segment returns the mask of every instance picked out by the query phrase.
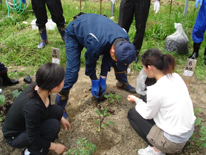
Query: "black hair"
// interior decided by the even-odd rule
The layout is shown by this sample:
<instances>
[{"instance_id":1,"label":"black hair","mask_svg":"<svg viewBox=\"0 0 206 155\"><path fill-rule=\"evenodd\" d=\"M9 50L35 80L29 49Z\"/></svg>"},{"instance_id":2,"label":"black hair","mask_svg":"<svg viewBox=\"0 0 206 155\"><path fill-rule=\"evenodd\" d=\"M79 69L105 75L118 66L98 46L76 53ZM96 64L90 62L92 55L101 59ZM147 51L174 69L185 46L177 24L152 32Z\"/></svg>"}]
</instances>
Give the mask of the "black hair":
<instances>
[{"instance_id":1,"label":"black hair","mask_svg":"<svg viewBox=\"0 0 206 155\"><path fill-rule=\"evenodd\" d=\"M58 64L54 63L45 63L37 70L36 75L36 83L38 87L44 90L48 90L49 93L53 88L54 88L60 84L63 80L65 76L65 72L63 68L63 67ZM32 90L28 92L30 97L34 96L37 91L36 92L33 88Z\"/></svg>"},{"instance_id":2,"label":"black hair","mask_svg":"<svg viewBox=\"0 0 206 155\"><path fill-rule=\"evenodd\" d=\"M119 42L124 41L128 41L122 38L118 38L114 40L116 41L113 42L113 46L114 50L116 50L116 46L117 46Z\"/></svg>"},{"instance_id":3,"label":"black hair","mask_svg":"<svg viewBox=\"0 0 206 155\"><path fill-rule=\"evenodd\" d=\"M37 70L36 75L36 82L39 88L50 91L57 86L62 82L65 76L65 72L63 68L63 67L58 64L54 63L45 63Z\"/></svg>"},{"instance_id":4,"label":"black hair","mask_svg":"<svg viewBox=\"0 0 206 155\"><path fill-rule=\"evenodd\" d=\"M169 73L171 74L173 73L175 68L176 62L173 56L169 54L163 54L159 49L153 48L154 49L150 49L145 52L141 57L142 64L143 64L147 69L148 65L152 65L156 67L158 69L162 71L165 75Z\"/></svg>"}]
</instances>

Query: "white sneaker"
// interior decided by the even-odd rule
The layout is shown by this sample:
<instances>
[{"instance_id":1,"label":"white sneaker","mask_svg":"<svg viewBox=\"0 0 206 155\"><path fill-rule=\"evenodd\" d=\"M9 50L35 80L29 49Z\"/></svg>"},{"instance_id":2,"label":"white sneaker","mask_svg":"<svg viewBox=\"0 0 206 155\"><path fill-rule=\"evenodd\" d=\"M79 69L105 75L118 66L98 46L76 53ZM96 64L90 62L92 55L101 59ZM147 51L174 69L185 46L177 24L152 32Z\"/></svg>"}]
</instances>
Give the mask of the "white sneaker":
<instances>
[{"instance_id":1,"label":"white sneaker","mask_svg":"<svg viewBox=\"0 0 206 155\"><path fill-rule=\"evenodd\" d=\"M143 149L139 149L137 152L138 155L165 155L165 153L161 152L162 151L157 152L152 148L149 146Z\"/></svg>"},{"instance_id":2,"label":"white sneaker","mask_svg":"<svg viewBox=\"0 0 206 155\"><path fill-rule=\"evenodd\" d=\"M30 155L30 153L27 148L26 148L24 152L24 155Z\"/></svg>"}]
</instances>

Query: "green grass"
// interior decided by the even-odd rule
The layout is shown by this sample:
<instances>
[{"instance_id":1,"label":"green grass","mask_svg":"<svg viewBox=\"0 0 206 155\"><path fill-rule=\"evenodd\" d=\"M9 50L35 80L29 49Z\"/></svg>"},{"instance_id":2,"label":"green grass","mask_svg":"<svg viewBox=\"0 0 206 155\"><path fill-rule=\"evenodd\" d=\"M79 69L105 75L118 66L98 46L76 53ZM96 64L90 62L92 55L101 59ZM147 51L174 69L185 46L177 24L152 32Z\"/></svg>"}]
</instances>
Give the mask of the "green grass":
<instances>
[{"instance_id":1,"label":"green grass","mask_svg":"<svg viewBox=\"0 0 206 155\"><path fill-rule=\"evenodd\" d=\"M29 6L23 13L15 11L8 10L4 0L0 6L0 62L2 62L9 68L13 66L22 66L28 68L27 70L9 73L10 77L20 77L25 76L28 74L33 75L42 63L51 62L51 47L60 48L61 65L65 68L66 64L65 46L59 34L57 29L48 31L48 38L49 44L44 49L38 50L37 47L40 41L40 36L37 30L32 30L30 23L35 17L34 13L32 12L31 1L26 2L30 2ZM166 53L164 49L165 40L167 36L172 34L175 32L174 23L182 23L185 32L189 39L189 49L190 53L185 55L181 55L174 53L170 53L175 57L177 64L176 72L182 74L188 57L192 52L193 45L192 36L192 29L194 25L198 11L199 10L194 10L194 1L189 1L187 16L183 15L185 4L185 0L178 0L172 3L171 15L170 12L170 3L168 3L161 1L160 11L156 14L154 12L152 3L146 27L145 35L140 55L149 48L157 48ZM81 11L80 8L80 1L62 0L62 3L64 12L64 16L66 20L66 27L71 20L72 17L80 12L89 13L106 14L109 18L111 13L110 7L112 2L102 2L100 10L100 1L81 1ZM199 53L200 57L197 59L197 63L195 71L196 76L200 79L204 79L204 75L206 75L206 67L204 64L203 59L204 49L206 45L206 41L203 41ZM114 20L117 24L118 20L120 1L116 1L115 4ZM135 20L131 26L129 33L130 41L133 41L135 33ZM137 64L133 63L133 69L139 71L142 67L140 60ZM83 67L85 63L84 53L87 49L84 49L81 56L81 63ZM46 11L50 20L51 18L50 11ZM29 24L22 24L24 20Z\"/></svg>"}]
</instances>

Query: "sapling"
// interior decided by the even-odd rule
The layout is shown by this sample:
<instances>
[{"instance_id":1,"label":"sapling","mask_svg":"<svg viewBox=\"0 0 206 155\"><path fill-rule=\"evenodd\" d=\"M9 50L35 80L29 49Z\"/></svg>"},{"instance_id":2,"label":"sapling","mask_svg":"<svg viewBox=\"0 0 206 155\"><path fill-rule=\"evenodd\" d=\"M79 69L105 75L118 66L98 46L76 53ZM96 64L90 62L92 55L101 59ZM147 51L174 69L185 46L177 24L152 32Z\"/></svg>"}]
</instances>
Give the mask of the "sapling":
<instances>
[{"instance_id":1,"label":"sapling","mask_svg":"<svg viewBox=\"0 0 206 155\"><path fill-rule=\"evenodd\" d=\"M106 121L106 123L103 123L104 119L109 116L111 116L111 114L108 114L107 111L106 107L102 110L102 114L98 109L94 109L95 113L96 112L99 117L99 121L96 119L94 119L94 121L99 127L97 131L101 131L102 128L106 127L106 124L113 125L115 124L111 121Z\"/></svg>"},{"instance_id":2,"label":"sapling","mask_svg":"<svg viewBox=\"0 0 206 155\"><path fill-rule=\"evenodd\" d=\"M109 103L112 104L114 102L114 98L115 99L119 102L121 98L118 94L113 94L111 93L107 95L105 93L104 97L109 99Z\"/></svg>"},{"instance_id":3,"label":"sapling","mask_svg":"<svg viewBox=\"0 0 206 155\"><path fill-rule=\"evenodd\" d=\"M89 140L86 140L86 137L78 140L77 139L77 144L81 146L80 150L79 148L74 148L70 149L67 153L67 155L90 155L94 152L96 151L96 145L95 145L91 143L87 141Z\"/></svg>"}]
</instances>

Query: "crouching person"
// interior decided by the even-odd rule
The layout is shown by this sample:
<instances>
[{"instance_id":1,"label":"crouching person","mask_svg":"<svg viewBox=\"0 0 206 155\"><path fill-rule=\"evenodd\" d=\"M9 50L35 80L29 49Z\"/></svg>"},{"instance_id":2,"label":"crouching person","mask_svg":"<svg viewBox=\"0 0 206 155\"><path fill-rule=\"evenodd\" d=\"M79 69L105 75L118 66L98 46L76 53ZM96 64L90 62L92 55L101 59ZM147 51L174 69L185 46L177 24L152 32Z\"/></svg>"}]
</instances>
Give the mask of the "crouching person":
<instances>
[{"instance_id":1,"label":"crouching person","mask_svg":"<svg viewBox=\"0 0 206 155\"><path fill-rule=\"evenodd\" d=\"M59 65L54 63L46 63L39 68L36 74L36 81L30 85L16 98L7 115L2 128L3 134L6 140L9 145L15 148L27 148L21 153L24 155L46 155L50 149L59 154L63 153L67 149L64 145L53 142L58 136L60 129L60 122L66 130L70 130L70 124L63 116L63 111L61 107L56 105L51 105L51 101L50 96L51 93L58 93L62 88L64 84L64 80L65 72L63 68Z\"/></svg>"},{"instance_id":2,"label":"crouching person","mask_svg":"<svg viewBox=\"0 0 206 155\"><path fill-rule=\"evenodd\" d=\"M149 49L142 55L141 59L145 72L149 78L155 78L157 82L153 85L147 87L147 100L145 103L143 100L131 95L128 96L128 101L136 104L135 108L131 109L128 113L128 118L130 123L133 128L139 135L149 145L144 149L138 150L138 155L165 155L165 153L175 153L182 150L188 140L192 135L194 131L194 125L196 117L194 116L193 105L187 87L181 77L176 73L174 73L175 65L175 59L171 55L167 54L163 54L160 50L156 49Z\"/></svg>"}]
</instances>

